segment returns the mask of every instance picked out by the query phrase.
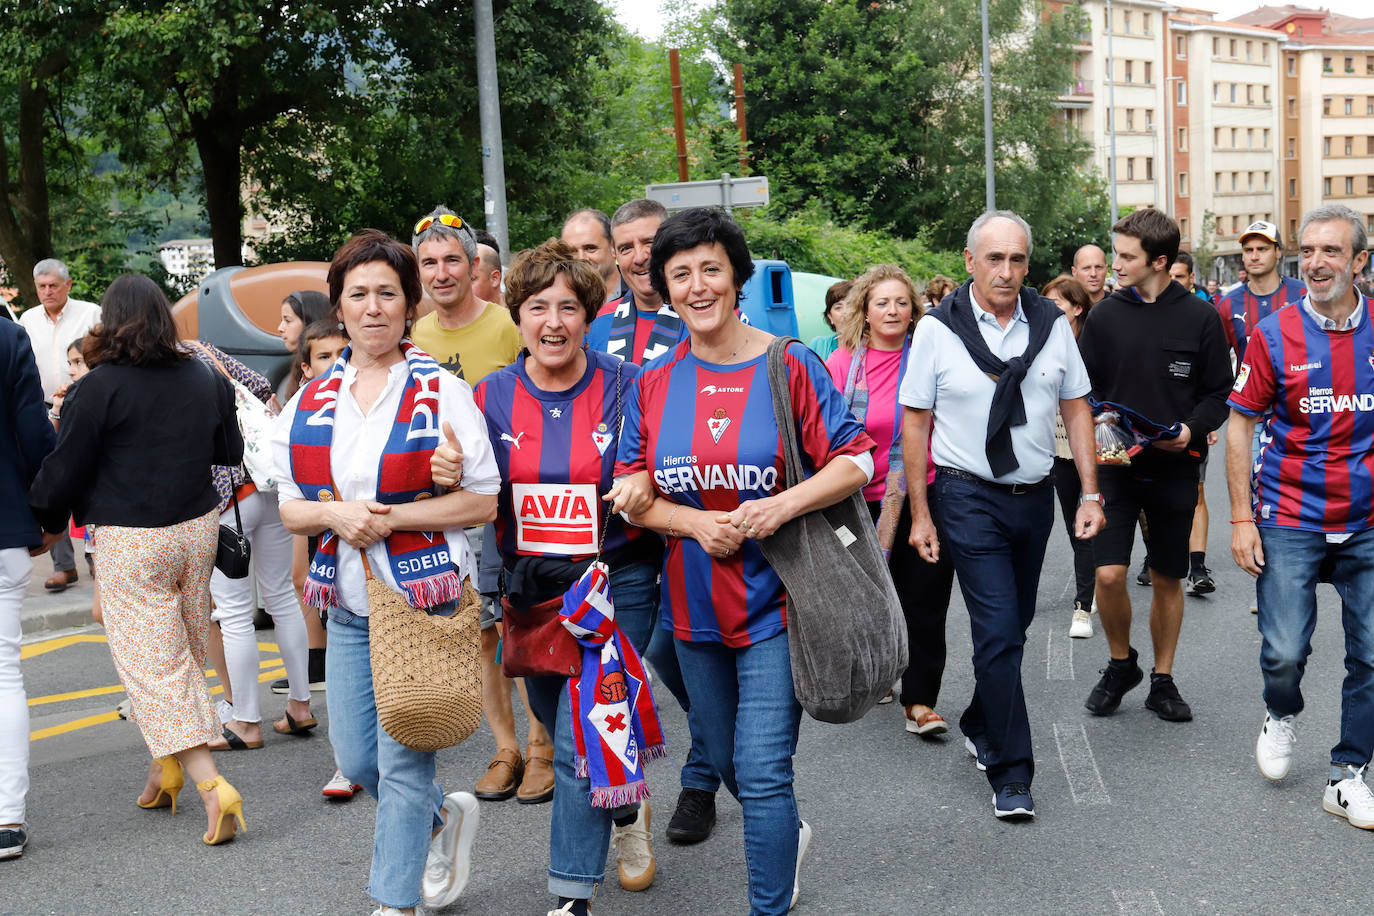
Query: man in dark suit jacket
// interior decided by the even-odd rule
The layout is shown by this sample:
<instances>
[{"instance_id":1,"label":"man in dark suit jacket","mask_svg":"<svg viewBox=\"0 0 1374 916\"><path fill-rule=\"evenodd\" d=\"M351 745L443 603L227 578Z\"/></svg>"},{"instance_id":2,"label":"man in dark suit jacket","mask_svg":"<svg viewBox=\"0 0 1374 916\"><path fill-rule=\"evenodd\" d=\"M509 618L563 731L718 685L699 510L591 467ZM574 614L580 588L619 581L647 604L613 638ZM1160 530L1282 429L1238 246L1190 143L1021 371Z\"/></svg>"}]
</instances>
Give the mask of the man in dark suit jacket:
<instances>
[{"instance_id":1,"label":"man in dark suit jacket","mask_svg":"<svg viewBox=\"0 0 1374 916\"><path fill-rule=\"evenodd\" d=\"M32 570L31 556L47 551L58 535L43 533L28 506L28 489L46 455L54 448L56 435L46 415L38 369L27 333L16 323L0 321L0 860L21 855L28 838L24 822L26 793L28 788L29 716L20 666L20 610Z\"/></svg>"}]
</instances>

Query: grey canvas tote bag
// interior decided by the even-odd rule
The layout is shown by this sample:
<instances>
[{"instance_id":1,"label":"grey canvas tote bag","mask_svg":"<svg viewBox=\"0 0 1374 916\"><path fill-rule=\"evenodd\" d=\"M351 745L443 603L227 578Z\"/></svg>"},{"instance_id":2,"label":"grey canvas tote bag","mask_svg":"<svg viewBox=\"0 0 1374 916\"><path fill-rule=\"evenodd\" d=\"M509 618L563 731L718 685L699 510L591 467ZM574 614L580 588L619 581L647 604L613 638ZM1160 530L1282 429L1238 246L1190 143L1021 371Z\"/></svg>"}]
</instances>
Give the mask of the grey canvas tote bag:
<instances>
[{"instance_id":1,"label":"grey canvas tote bag","mask_svg":"<svg viewBox=\"0 0 1374 916\"><path fill-rule=\"evenodd\" d=\"M870 514L859 491L836 504L793 519L769 537L759 540L757 545L782 580L788 596L788 634L795 693L803 708L816 719L833 723L856 722L886 694L908 665L908 647L905 620ZM775 338L767 349L767 366L774 411L786 464L786 487L793 487L804 478L783 350L794 338Z\"/></svg>"}]
</instances>

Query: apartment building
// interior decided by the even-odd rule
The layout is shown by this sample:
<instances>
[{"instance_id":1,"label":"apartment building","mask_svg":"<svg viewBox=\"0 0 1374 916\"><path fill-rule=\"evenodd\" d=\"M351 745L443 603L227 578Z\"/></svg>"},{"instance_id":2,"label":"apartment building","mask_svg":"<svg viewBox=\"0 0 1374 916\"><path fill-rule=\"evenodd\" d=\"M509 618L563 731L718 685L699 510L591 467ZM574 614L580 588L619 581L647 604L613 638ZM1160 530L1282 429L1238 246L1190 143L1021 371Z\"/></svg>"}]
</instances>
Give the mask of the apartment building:
<instances>
[{"instance_id":1,"label":"apartment building","mask_svg":"<svg viewBox=\"0 0 1374 916\"><path fill-rule=\"evenodd\" d=\"M1110 14L1106 0L1081 0L1090 25L1075 47L1073 80L1060 100L1066 123L1091 141L1093 162L1114 185L1120 207L1156 206L1179 220L1185 249L1208 242L1217 255L1213 275L1229 281L1240 267L1239 233L1254 219L1272 220L1284 232L1288 272L1296 272L1297 227L1302 213L1326 202L1342 202L1363 215L1374 237L1374 19L1357 19L1293 6L1263 7L1229 21L1216 20L1213 13L1152 0L1112 0ZM1112 157L1110 112L1115 114L1115 162Z\"/></svg>"}]
</instances>

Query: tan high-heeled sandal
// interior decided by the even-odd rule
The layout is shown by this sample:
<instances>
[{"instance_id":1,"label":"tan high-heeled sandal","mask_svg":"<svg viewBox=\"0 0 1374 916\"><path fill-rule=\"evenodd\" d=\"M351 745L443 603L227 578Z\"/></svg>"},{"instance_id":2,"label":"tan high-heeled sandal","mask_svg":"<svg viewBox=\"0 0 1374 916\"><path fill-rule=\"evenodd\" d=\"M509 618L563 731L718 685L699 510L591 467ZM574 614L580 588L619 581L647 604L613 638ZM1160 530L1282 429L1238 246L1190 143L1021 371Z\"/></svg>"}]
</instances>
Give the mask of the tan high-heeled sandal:
<instances>
[{"instance_id":1,"label":"tan high-heeled sandal","mask_svg":"<svg viewBox=\"0 0 1374 916\"><path fill-rule=\"evenodd\" d=\"M157 759L162 769L159 789L153 800L147 803L135 801L139 807L145 809L157 809L170 807L172 815L176 813L177 797L185 782L184 772L177 758L173 754Z\"/></svg>"},{"instance_id":2,"label":"tan high-heeled sandal","mask_svg":"<svg viewBox=\"0 0 1374 916\"><path fill-rule=\"evenodd\" d=\"M233 839L235 835L234 823L236 819L239 831L246 832L246 825L242 812L242 798L236 789L222 776L218 776L213 779L198 783L197 788L203 792L215 791L220 810L213 834L207 832L202 838L205 845L217 845Z\"/></svg>"}]
</instances>

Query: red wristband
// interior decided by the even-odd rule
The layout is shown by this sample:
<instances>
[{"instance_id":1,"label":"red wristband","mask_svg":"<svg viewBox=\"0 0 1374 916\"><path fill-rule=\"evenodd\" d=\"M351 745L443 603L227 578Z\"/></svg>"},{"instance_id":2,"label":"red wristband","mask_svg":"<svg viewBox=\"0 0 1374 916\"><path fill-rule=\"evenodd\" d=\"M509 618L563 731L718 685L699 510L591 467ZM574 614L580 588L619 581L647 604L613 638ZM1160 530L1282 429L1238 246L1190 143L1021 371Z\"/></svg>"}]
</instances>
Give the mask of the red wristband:
<instances>
[{"instance_id":1,"label":"red wristband","mask_svg":"<svg viewBox=\"0 0 1374 916\"><path fill-rule=\"evenodd\" d=\"M1234 519L1229 522L1233 525L1237 524L1248 523L1254 524L1254 520L1251 518L1247 518L1243 519Z\"/></svg>"}]
</instances>

